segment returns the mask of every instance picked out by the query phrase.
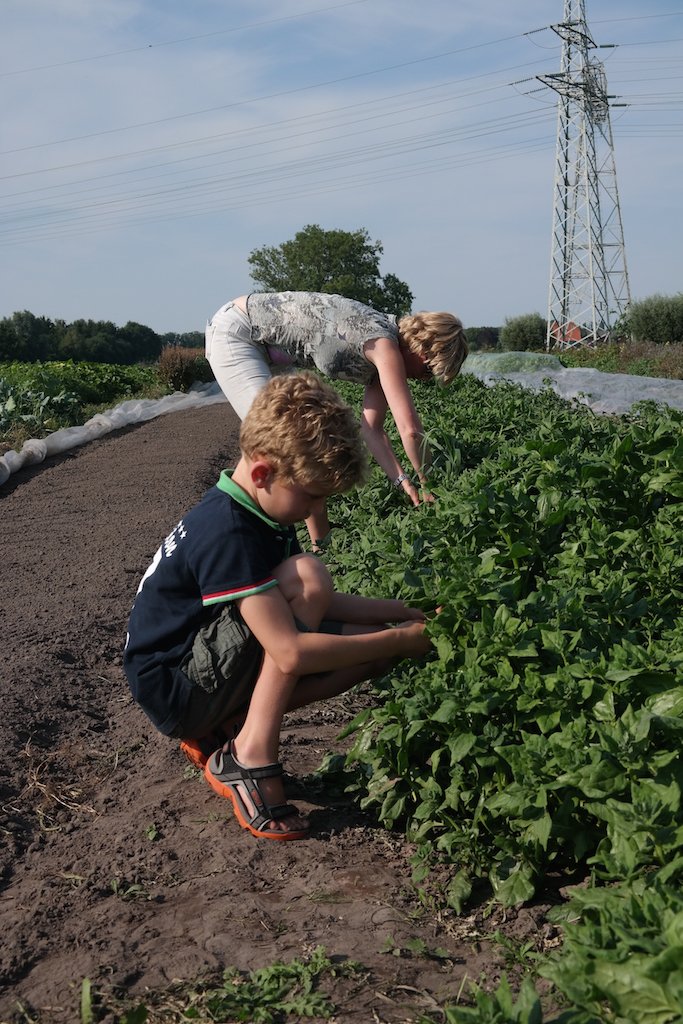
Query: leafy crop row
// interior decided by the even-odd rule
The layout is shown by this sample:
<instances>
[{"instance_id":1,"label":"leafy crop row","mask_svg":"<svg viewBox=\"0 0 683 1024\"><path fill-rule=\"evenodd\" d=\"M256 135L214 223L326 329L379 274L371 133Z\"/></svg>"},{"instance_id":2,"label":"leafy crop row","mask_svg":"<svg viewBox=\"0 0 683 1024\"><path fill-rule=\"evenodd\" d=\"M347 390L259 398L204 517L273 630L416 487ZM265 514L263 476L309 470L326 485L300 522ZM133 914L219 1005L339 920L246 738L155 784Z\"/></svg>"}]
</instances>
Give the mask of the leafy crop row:
<instances>
[{"instance_id":1,"label":"leafy crop row","mask_svg":"<svg viewBox=\"0 0 683 1024\"><path fill-rule=\"evenodd\" d=\"M683 879L683 836L681 740L683 736L683 414L645 405L627 419L599 417L584 408L569 406L548 391L536 396L504 383L491 390L465 377L448 391L424 388L417 400L433 433L435 505L408 510L378 475L360 494L338 500L332 516L343 525L344 542L332 544L327 561L346 589L400 594L415 603L445 608L429 625L436 652L421 665L409 664L383 681L380 702L352 723L353 744L347 758L354 788L387 826L402 826L419 850L418 879L438 860L452 867L446 899L458 910L484 880L505 905L529 900L547 872L589 871L596 887L608 882L617 889L591 889L577 910L579 924L567 926L567 945L552 978L591 1019L600 1019L600 1005L620 1006L633 986L651 994L651 1015L632 1019L664 1022L683 1012L683 917L678 890ZM653 914L654 893L672 920L641 951L634 916Z\"/></svg>"},{"instance_id":2,"label":"leafy crop row","mask_svg":"<svg viewBox=\"0 0 683 1024\"><path fill-rule=\"evenodd\" d=\"M18 425L40 434L65 426L77 425L87 418L85 411L88 406L102 404L125 398L159 385L156 368L67 361L40 363L7 363L0 365L0 432L5 432Z\"/></svg>"}]
</instances>

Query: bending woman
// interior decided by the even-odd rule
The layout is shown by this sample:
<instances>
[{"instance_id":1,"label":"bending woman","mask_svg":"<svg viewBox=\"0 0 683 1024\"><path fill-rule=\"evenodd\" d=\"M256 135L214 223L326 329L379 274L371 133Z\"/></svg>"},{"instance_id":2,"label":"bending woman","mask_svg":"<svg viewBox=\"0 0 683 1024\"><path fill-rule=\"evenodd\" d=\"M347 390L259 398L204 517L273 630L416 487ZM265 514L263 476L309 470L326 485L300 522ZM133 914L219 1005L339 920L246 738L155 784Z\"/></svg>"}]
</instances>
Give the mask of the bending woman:
<instances>
[{"instance_id":1,"label":"bending woman","mask_svg":"<svg viewBox=\"0 0 683 1024\"><path fill-rule=\"evenodd\" d=\"M468 352L462 321L448 312L423 312L398 318L339 295L291 291L276 293L252 293L235 299L222 306L206 325L206 355L220 387L241 420L258 392L276 372L284 367L316 368L330 378L365 384L361 423L362 435L371 453L395 486L401 487L415 505L431 500L427 480L431 456L407 380L437 378L446 384L457 375ZM391 410L406 456L418 480L415 484L396 457L384 428L387 411ZM315 549L330 530L325 510L307 517L306 524Z\"/></svg>"}]
</instances>

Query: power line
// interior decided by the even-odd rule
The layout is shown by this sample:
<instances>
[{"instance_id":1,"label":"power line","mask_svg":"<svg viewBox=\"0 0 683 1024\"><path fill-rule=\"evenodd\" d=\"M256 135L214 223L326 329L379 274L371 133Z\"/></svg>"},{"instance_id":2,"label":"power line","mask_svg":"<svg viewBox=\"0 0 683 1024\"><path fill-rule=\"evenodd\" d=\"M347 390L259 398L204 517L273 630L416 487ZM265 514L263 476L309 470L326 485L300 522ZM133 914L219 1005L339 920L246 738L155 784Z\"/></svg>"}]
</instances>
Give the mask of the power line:
<instances>
[{"instance_id":1,"label":"power line","mask_svg":"<svg viewBox=\"0 0 683 1024\"><path fill-rule=\"evenodd\" d=\"M136 223L191 217L253 205L376 185L384 181L399 181L449 169L456 170L491 161L502 151L508 156L549 150L551 139L523 138L526 129L542 123L555 104L535 109L534 117L515 111L508 116L446 126L432 133L407 133L366 147L360 137L376 130L367 126L381 118L386 132L402 129L414 122L441 117L447 121L467 111L527 95L536 90L520 90L501 99L494 94L536 79L506 81L441 96L437 93L470 81L490 79L540 62L536 61L357 103L173 143L29 171L6 177L23 178L127 160L141 160L140 166L9 193L5 200L51 191L51 205L6 204L7 216L16 222L5 227L6 237L16 242L98 230L127 223L134 217ZM379 74L540 34L546 27L332 80L212 109L221 110ZM641 108L670 111L679 98L670 92L629 94L622 99ZM230 143L230 147L150 164L141 161L155 154L213 143L220 139ZM205 110L147 122L145 126L201 115ZM673 57L646 58L649 65L670 68ZM134 125L78 137L87 140L141 126ZM364 175L346 174L358 163L377 165ZM480 147L464 153L453 151L470 141ZM416 163L415 157L429 150L429 159L425 167ZM465 105L461 101L488 93L493 97ZM512 143L494 145L508 132L517 136ZM678 76L634 80L632 75L627 82L667 81ZM358 141L340 152L332 148L351 138ZM611 66L640 63L621 60L616 50ZM656 125L658 132L675 132L677 125ZM216 158L229 151L229 167ZM308 145L312 146L311 156L297 156ZM223 168L223 174L206 173L218 166ZM628 136L636 139L643 125ZM296 187L285 184L292 180L303 183ZM160 180L177 176L178 182ZM75 189L93 181L92 187Z\"/></svg>"},{"instance_id":2,"label":"power line","mask_svg":"<svg viewBox=\"0 0 683 1024\"><path fill-rule=\"evenodd\" d=\"M265 20L199 34L108 52L55 63L1 72L0 77L5 77L61 68L78 64L106 59L113 57L148 51L154 49L240 32L255 28L262 28L279 23L291 21L322 13L360 4L367 3L369 0L346 0L346 2L336 4L329 7L319 8L292 15Z\"/></svg>"},{"instance_id":3,"label":"power line","mask_svg":"<svg viewBox=\"0 0 683 1024\"><path fill-rule=\"evenodd\" d=\"M294 125L332 115L356 111L386 103L391 100L415 96L452 86L480 80L530 67L538 68L538 60L527 63L509 66L495 71L452 80L432 86L390 94L379 98L330 108L312 113L218 133L207 135L159 146L113 154L102 157L83 160L0 176L0 180L9 180L15 178L24 178L119 160L124 160L160 152L192 146L207 142L215 142L219 139L230 140L245 136L251 136L265 129L282 127L291 130ZM511 83L505 81L494 85L449 95L446 99L429 101L422 107L478 95L508 87ZM388 117L394 111L383 109L370 117ZM176 163L197 160L203 157L186 157L165 163ZM111 172L117 175L135 173L134 171ZM356 113L352 118L356 124L361 120ZM316 130L325 130L324 125ZM42 186L48 188L61 186ZM225 152L220 150L213 153ZM93 179L80 179L86 181Z\"/></svg>"},{"instance_id":4,"label":"power line","mask_svg":"<svg viewBox=\"0 0 683 1024\"><path fill-rule=\"evenodd\" d=\"M233 200L217 204L215 200L193 209L185 208L183 213L174 210L173 220L184 220L202 216L208 213L214 215L268 204L290 202L319 195L370 187L388 182L408 180L444 171L494 162L524 153L544 152L548 154L552 140L550 136L541 140L532 140L521 146L518 141L484 153L464 154L436 164L432 159L423 168L388 172L338 180L314 187L303 183L297 190L266 192L246 196L242 189ZM8 235L6 240L15 246L24 242L39 242L65 237L66 232L70 237L99 233L104 229L113 228L119 225L99 223L82 230L66 229L60 225L53 231L49 231L49 224L43 228L43 233L25 237ZM167 223L169 218L166 212L141 217L136 214L135 225L163 222ZM118 223L130 223L128 218Z\"/></svg>"},{"instance_id":5,"label":"power line","mask_svg":"<svg viewBox=\"0 0 683 1024\"><path fill-rule=\"evenodd\" d=\"M671 12L647 15L626 17L622 18L600 19L591 19L591 24L607 24L659 19L670 17L679 17L683 16L683 11Z\"/></svg>"},{"instance_id":6,"label":"power line","mask_svg":"<svg viewBox=\"0 0 683 1024\"><path fill-rule=\"evenodd\" d=\"M315 157L308 155L289 162L250 166L241 171L235 170L211 179L203 179L137 195L125 194L119 198L97 200L90 203L78 203L76 207L59 210L52 218L65 216L67 221L70 209L79 211L100 210L108 206L121 210L123 202L130 204L130 209L136 209L139 203L175 202L180 193L219 192L226 189L239 188L259 182L280 181L290 176L310 177L329 168L334 171L355 163L371 161L380 162L394 159L398 155L409 156L416 153L424 153L431 149L441 149L472 140L485 139L499 134L512 133L518 138L520 129L526 125L530 126L547 121L550 125L551 117L534 110L520 118L497 118L472 126L454 127L446 137L442 130L405 136L390 143L380 142ZM39 215L35 208L27 207L27 212Z\"/></svg>"},{"instance_id":7,"label":"power line","mask_svg":"<svg viewBox=\"0 0 683 1024\"><path fill-rule=\"evenodd\" d=\"M0 151L0 155L9 155L109 135L140 128L147 128L174 121L237 108L251 104L298 94L316 89L382 74L412 66L437 60L509 41L521 36L513 35L488 42L455 49L432 55L320 82L234 102L165 117L71 137L8 150Z\"/></svg>"}]
</instances>

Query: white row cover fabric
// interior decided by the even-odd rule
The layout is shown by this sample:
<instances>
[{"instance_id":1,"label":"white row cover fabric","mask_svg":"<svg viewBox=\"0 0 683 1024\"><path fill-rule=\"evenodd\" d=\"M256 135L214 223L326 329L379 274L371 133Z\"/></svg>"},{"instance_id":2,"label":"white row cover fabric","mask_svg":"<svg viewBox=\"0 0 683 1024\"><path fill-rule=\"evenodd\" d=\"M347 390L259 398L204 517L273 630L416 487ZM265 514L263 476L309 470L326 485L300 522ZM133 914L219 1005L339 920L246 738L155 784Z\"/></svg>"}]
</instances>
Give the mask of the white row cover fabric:
<instances>
[{"instance_id":1,"label":"white row cover fabric","mask_svg":"<svg viewBox=\"0 0 683 1024\"><path fill-rule=\"evenodd\" d=\"M126 426L147 421L160 415L226 400L216 383L195 385L188 393L177 392L156 400L148 399L128 400L112 409L95 415L83 425L59 429L42 439L28 439L19 452L11 450L0 458L0 486L6 482L10 475L25 466L42 462L46 457L61 453Z\"/></svg>"},{"instance_id":2,"label":"white row cover fabric","mask_svg":"<svg viewBox=\"0 0 683 1024\"><path fill-rule=\"evenodd\" d=\"M599 413L610 414L621 414L629 412L634 403L649 400L683 410L683 381L623 374L605 373L591 368L569 368L562 366L558 357L548 354L529 352L510 352L506 353L474 353L468 356L462 368L462 372L471 374L490 386L501 380L507 380L535 391L548 387L567 400L575 400Z\"/></svg>"},{"instance_id":3,"label":"white row cover fabric","mask_svg":"<svg viewBox=\"0 0 683 1024\"><path fill-rule=\"evenodd\" d=\"M501 380L507 380L536 391L548 386L565 399L578 401L599 413L616 414L628 412L636 401L650 400L683 410L683 381L605 373L592 369L564 368L556 356L530 352L510 352L506 353L473 353L467 357L461 372L471 374L490 386ZM143 422L166 413L226 401L216 382L195 386L187 393L178 392L157 400L128 400L106 412L95 415L83 425L60 429L41 439L28 439L19 452L11 450L0 458L0 486L15 472L24 466L42 462L45 458L65 451L128 425Z\"/></svg>"}]
</instances>

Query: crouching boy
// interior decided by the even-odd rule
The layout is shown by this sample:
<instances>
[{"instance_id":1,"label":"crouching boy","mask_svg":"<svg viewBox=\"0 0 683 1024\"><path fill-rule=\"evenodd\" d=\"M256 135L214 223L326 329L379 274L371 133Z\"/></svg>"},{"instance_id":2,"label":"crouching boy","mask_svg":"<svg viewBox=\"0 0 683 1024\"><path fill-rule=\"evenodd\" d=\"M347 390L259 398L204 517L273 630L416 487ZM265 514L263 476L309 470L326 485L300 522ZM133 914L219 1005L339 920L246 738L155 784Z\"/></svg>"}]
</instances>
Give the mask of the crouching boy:
<instances>
[{"instance_id":1,"label":"crouching boy","mask_svg":"<svg viewBox=\"0 0 683 1024\"><path fill-rule=\"evenodd\" d=\"M330 495L348 490L362 480L367 463L355 416L335 391L313 373L300 373L273 378L257 396L239 432L241 456L233 472L223 471L217 483L168 535L142 578L130 617L123 665L134 697L161 733L181 739L181 746L217 792L230 799L239 824L256 836L279 840L300 839L308 834L309 822L284 798L283 771L278 759L281 726L285 712L336 695L378 672L387 659L420 656L429 650L422 612L396 600L374 599L336 592L323 561L300 550L294 526L322 507Z\"/></svg>"}]
</instances>

